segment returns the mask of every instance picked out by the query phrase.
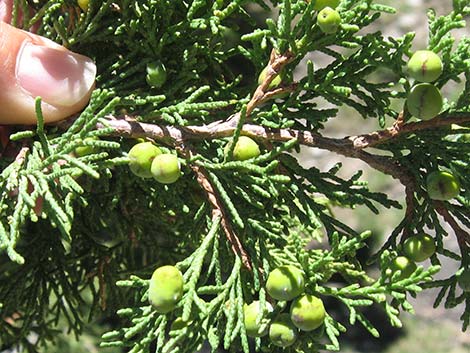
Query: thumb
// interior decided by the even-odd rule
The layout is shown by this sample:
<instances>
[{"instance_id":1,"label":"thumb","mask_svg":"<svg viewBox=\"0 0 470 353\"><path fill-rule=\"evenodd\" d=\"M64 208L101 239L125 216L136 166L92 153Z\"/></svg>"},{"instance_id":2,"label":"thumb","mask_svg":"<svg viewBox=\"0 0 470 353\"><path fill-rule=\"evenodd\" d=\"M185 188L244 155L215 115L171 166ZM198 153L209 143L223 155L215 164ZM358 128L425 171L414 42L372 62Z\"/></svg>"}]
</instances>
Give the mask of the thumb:
<instances>
[{"instance_id":1,"label":"thumb","mask_svg":"<svg viewBox=\"0 0 470 353\"><path fill-rule=\"evenodd\" d=\"M43 37L17 29L3 22L0 22L0 124L36 124L35 99L39 95L42 99L42 109L45 122L51 122L63 119L79 111L87 104L93 88L96 74L96 66L89 58L72 52L61 46Z\"/></svg>"}]
</instances>

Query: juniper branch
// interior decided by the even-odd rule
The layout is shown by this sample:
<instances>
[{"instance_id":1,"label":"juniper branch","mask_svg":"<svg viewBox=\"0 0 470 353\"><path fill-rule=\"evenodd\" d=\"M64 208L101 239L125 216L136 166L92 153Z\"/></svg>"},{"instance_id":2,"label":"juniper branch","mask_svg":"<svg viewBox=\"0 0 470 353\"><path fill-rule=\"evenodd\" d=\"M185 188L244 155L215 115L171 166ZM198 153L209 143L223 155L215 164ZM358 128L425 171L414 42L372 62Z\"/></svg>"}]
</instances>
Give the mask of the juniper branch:
<instances>
[{"instance_id":1,"label":"juniper branch","mask_svg":"<svg viewBox=\"0 0 470 353\"><path fill-rule=\"evenodd\" d=\"M317 132L306 131L291 129L274 129L252 124L244 124L241 131L244 134L265 142L270 141L284 142L296 138L299 144L322 149L337 153L346 157L360 159L371 167L395 178L405 187L406 199L406 209L404 218L402 223L408 221L413 217L414 201L414 196L416 188L414 177L398 162L387 157L374 154L364 151L364 149L382 144L404 135L441 127L447 127L453 124L465 124L470 122L470 115L463 113L455 113L451 115L441 114L431 120L407 123L404 122L404 113L402 112L394 124L386 129L360 135L341 138L334 138L326 137ZM224 121L217 121L207 125L178 127L179 126L164 126L139 122L129 115L110 119L107 126L113 128L116 135L135 138L140 137L149 137L162 141L171 145L184 143L191 140L224 138L232 136L237 127L239 113L233 115ZM277 57L272 53L270 65L274 65L274 69L268 72L267 78L258 88L255 94L259 99L253 98L247 106L259 104L265 100L264 91L279 68L280 63L285 64L290 60L288 56ZM238 254L246 255L238 239L229 228L223 226L229 240ZM455 231L461 245L465 232ZM200 171L200 167L192 166L197 169L198 181L204 174ZM453 223L448 221L449 214L447 210L447 222L454 228ZM247 256L243 262L246 265L250 263ZM440 206L437 210L443 216L443 210ZM97 128L106 127L100 123ZM409 236L404 229L404 237Z\"/></svg>"},{"instance_id":2,"label":"juniper branch","mask_svg":"<svg viewBox=\"0 0 470 353\"><path fill-rule=\"evenodd\" d=\"M295 138L302 145L319 148L340 154L344 156L359 159L367 163L372 167L401 181L404 185L408 185L410 177L404 172L396 162L387 157L372 154L362 150L354 148L354 143L348 139L343 139L324 137L319 133L315 132L290 129L274 129L252 124L245 124L242 128L242 133L262 141L281 142L289 141ZM138 122L128 116L121 119L110 120L107 126L113 128L116 135L133 138L148 137L173 145L185 141L203 139L217 139L231 136L236 128L236 119L230 119L226 121L212 123L208 125L179 127L175 126L163 126ZM98 128L102 128L105 126L98 123Z\"/></svg>"},{"instance_id":3,"label":"juniper branch","mask_svg":"<svg viewBox=\"0 0 470 353\"><path fill-rule=\"evenodd\" d=\"M291 85L290 87L286 88L280 88L273 90L268 90L269 86L274 79L290 61L292 61L294 57L292 53L288 51L283 54L279 54L273 49L270 56L270 60L267 67L267 73L265 78L261 84L257 88L252 96L251 101L247 104L246 115L248 118L256 107L271 99L281 93L290 91L294 89L295 85Z\"/></svg>"},{"instance_id":4,"label":"juniper branch","mask_svg":"<svg viewBox=\"0 0 470 353\"><path fill-rule=\"evenodd\" d=\"M442 114L428 121L404 123L402 112L394 125L389 128L365 134L343 138L331 138L323 136L319 133L292 129L274 129L252 124L245 124L242 128L242 133L253 137L259 140L283 142L296 138L299 144L322 149L337 153L347 157L359 159L366 163L371 167L388 175L400 181L405 188L406 198L406 210L403 222L409 221L413 217L414 201L414 195L416 188L414 177L401 165L396 161L384 156L376 155L363 150L384 143L403 135L436 128L449 126L453 124L464 124L470 122L470 115L455 113L449 116ZM201 139L214 139L232 136L237 124L238 115L236 114L225 121L218 121L207 125L179 127L175 126L162 126L138 122L128 116L110 121L109 126L113 128L116 134L129 137L150 137L173 144L177 141L181 143L185 141ZM449 222L450 213L444 208L438 206L437 210L442 216L445 209L446 214L444 218L454 229L462 249L462 244L466 242L465 232L456 226L455 222ZM404 237L409 236L404 230ZM226 230L226 234L230 234L230 231Z\"/></svg>"},{"instance_id":5,"label":"juniper branch","mask_svg":"<svg viewBox=\"0 0 470 353\"><path fill-rule=\"evenodd\" d=\"M206 193L208 199L213 208L212 213L213 218L221 217L221 225L234 253L240 256L243 264L247 269L252 270L252 266L249 257L240 240L235 233L230 225L224 208L218 197L214 188L210 182L204 169L204 168L192 163L191 168L196 175L199 184Z\"/></svg>"},{"instance_id":6,"label":"juniper branch","mask_svg":"<svg viewBox=\"0 0 470 353\"><path fill-rule=\"evenodd\" d=\"M449 114L444 112L430 120L414 122L402 124L394 124L389 128L382 130L361 135L348 137L349 140L352 141L354 148L363 149L370 147L374 147L404 135L425 130L435 129L435 128L451 126L453 124L464 124L470 122L470 115L467 113L457 113ZM403 117L403 113L399 115Z\"/></svg>"}]
</instances>

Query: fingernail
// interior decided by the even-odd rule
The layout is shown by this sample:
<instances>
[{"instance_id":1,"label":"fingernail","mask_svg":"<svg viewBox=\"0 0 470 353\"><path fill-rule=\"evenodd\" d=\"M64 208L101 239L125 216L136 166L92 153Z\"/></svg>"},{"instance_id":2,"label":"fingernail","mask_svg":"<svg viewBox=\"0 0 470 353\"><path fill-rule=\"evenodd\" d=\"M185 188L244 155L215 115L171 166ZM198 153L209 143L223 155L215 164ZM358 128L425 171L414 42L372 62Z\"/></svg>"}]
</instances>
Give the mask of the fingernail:
<instances>
[{"instance_id":1,"label":"fingernail","mask_svg":"<svg viewBox=\"0 0 470 353\"><path fill-rule=\"evenodd\" d=\"M46 102L52 105L59 106L70 106L75 104L81 100L89 91L94 83L96 74L96 67L92 60L82 55L77 54L70 51L54 49L41 45L37 45L31 42L26 42L21 49L17 59L16 70L16 76L18 84L33 97L39 96Z\"/></svg>"}]
</instances>

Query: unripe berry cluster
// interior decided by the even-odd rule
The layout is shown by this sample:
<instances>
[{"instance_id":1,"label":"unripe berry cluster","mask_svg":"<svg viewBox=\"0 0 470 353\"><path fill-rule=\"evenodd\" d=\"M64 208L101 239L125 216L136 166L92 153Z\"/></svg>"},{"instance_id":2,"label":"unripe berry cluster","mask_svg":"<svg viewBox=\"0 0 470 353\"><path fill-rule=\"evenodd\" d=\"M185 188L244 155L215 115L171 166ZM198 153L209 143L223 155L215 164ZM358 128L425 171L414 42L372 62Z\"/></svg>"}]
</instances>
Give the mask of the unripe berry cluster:
<instances>
[{"instance_id":1,"label":"unripe berry cluster","mask_svg":"<svg viewBox=\"0 0 470 353\"><path fill-rule=\"evenodd\" d=\"M426 234L420 234L407 238L404 242L402 246L403 255L396 257L390 262L388 271L390 276L399 271L398 279L403 279L407 278L415 271L417 267L415 262L421 262L431 257L436 252L436 247L434 239L430 236ZM449 200L457 196L460 191L460 184L457 178L449 172L443 171L434 171L428 175L426 180L428 196L432 199L437 200Z\"/></svg>"},{"instance_id":2,"label":"unripe berry cluster","mask_svg":"<svg viewBox=\"0 0 470 353\"><path fill-rule=\"evenodd\" d=\"M425 120L431 119L440 113L443 105L442 95L437 87L430 83L437 79L442 74L443 68L442 62L438 55L428 50L419 50L411 57L408 63L408 74L418 82L422 82L412 88L407 98L406 105L409 112L417 118Z\"/></svg>"},{"instance_id":3,"label":"unripe berry cluster","mask_svg":"<svg viewBox=\"0 0 470 353\"><path fill-rule=\"evenodd\" d=\"M319 11L317 17L317 24L322 32L326 34L332 34L337 32L341 23L341 17L339 13L335 9L339 4L341 0L316 0L314 6L313 5L314 10Z\"/></svg>"},{"instance_id":4,"label":"unripe berry cluster","mask_svg":"<svg viewBox=\"0 0 470 353\"><path fill-rule=\"evenodd\" d=\"M254 140L249 137L245 136L240 136L237 141L233 150L233 159L237 161L244 161L253 158L260 156L260 150L258 144ZM229 154L228 153L230 148L230 144L227 144L225 148L225 155Z\"/></svg>"},{"instance_id":5,"label":"unripe berry cluster","mask_svg":"<svg viewBox=\"0 0 470 353\"><path fill-rule=\"evenodd\" d=\"M317 14L317 23L322 32L326 34L332 34L337 32L341 23L341 18L339 13L334 9L330 7L325 7Z\"/></svg>"},{"instance_id":6,"label":"unripe berry cluster","mask_svg":"<svg viewBox=\"0 0 470 353\"><path fill-rule=\"evenodd\" d=\"M407 257L413 261L418 262L424 261L429 258L435 253L436 249L435 241L432 237L428 235L423 233L423 234L414 235L406 239L403 244L403 252Z\"/></svg>"},{"instance_id":7,"label":"unripe berry cluster","mask_svg":"<svg viewBox=\"0 0 470 353\"><path fill-rule=\"evenodd\" d=\"M426 180L427 188L427 192L430 198L434 200L438 200L445 201L452 199L458 196L460 192L460 182L452 173L444 171L434 171L428 175Z\"/></svg>"},{"instance_id":8,"label":"unripe berry cluster","mask_svg":"<svg viewBox=\"0 0 470 353\"><path fill-rule=\"evenodd\" d=\"M417 268L416 262L422 262L431 257L436 252L436 247L434 239L430 236L426 234L418 234L410 237L405 240L402 246L403 255L398 256L391 261L389 265L389 274L393 275L399 271L398 278L400 280L406 279L412 275Z\"/></svg>"},{"instance_id":9,"label":"unripe berry cluster","mask_svg":"<svg viewBox=\"0 0 470 353\"><path fill-rule=\"evenodd\" d=\"M156 146L149 142L140 142L132 147L128 154L129 158L129 168L134 174L142 178L150 178L152 177L160 183L167 184L173 183L177 181L181 175L181 169L180 164L176 155L169 153L164 153Z\"/></svg>"},{"instance_id":10,"label":"unripe berry cluster","mask_svg":"<svg viewBox=\"0 0 470 353\"><path fill-rule=\"evenodd\" d=\"M88 10L89 4L89 0L77 0L77 2L79 6L82 10L82 11L86 12Z\"/></svg>"},{"instance_id":11,"label":"unripe berry cluster","mask_svg":"<svg viewBox=\"0 0 470 353\"><path fill-rule=\"evenodd\" d=\"M271 90L277 87L282 83L282 78L279 76L281 75L276 75L269 85L267 89ZM266 66L260 73L258 77L258 84L260 85L263 83L267 76L268 70L268 66Z\"/></svg>"},{"instance_id":12,"label":"unripe berry cluster","mask_svg":"<svg viewBox=\"0 0 470 353\"><path fill-rule=\"evenodd\" d=\"M267 309L265 313L260 313L261 309L259 301L255 301L249 305L245 305L244 316L245 327L248 336L253 337L261 337L269 334L270 341L275 345L281 347L287 347L294 344L298 335L298 330L307 331L311 331L319 327L323 324L326 314L322 300L315 296L304 292L305 286L305 279L302 271L296 267L291 265L277 267L269 275L266 284L266 291L273 299L281 301L292 301L289 313L281 313L271 321L269 317L273 309L270 303L266 304ZM256 320L260 314L262 319L256 322Z\"/></svg>"},{"instance_id":13,"label":"unripe berry cluster","mask_svg":"<svg viewBox=\"0 0 470 353\"><path fill-rule=\"evenodd\" d=\"M158 268L154 271L149 283L148 298L150 303L158 313L168 313L174 309L182 297L183 293L184 282L182 273L174 266L167 265Z\"/></svg>"},{"instance_id":14,"label":"unripe berry cluster","mask_svg":"<svg viewBox=\"0 0 470 353\"><path fill-rule=\"evenodd\" d=\"M146 70L146 80L149 86L156 88L163 86L167 79L167 73L166 69L164 65L161 61L157 61L148 64Z\"/></svg>"}]
</instances>

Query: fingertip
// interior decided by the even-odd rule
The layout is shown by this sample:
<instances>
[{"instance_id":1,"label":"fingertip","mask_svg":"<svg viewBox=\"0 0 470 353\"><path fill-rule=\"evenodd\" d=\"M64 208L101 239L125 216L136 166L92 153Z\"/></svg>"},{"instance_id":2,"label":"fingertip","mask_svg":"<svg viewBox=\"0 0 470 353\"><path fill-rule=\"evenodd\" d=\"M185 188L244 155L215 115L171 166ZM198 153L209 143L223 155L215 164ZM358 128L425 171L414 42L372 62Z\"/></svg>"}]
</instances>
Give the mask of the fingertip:
<instances>
[{"instance_id":1,"label":"fingertip","mask_svg":"<svg viewBox=\"0 0 470 353\"><path fill-rule=\"evenodd\" d=\"M42 99L42 108L45 121L50 122L61 120L80 111L88 102L94 87L96 72L96 66L90 58L73 52L43 37L17 29L3 22L0 22L0 107L0 124L36 124L35 100L39 95Z\"/></svg>"}]
</instances>

